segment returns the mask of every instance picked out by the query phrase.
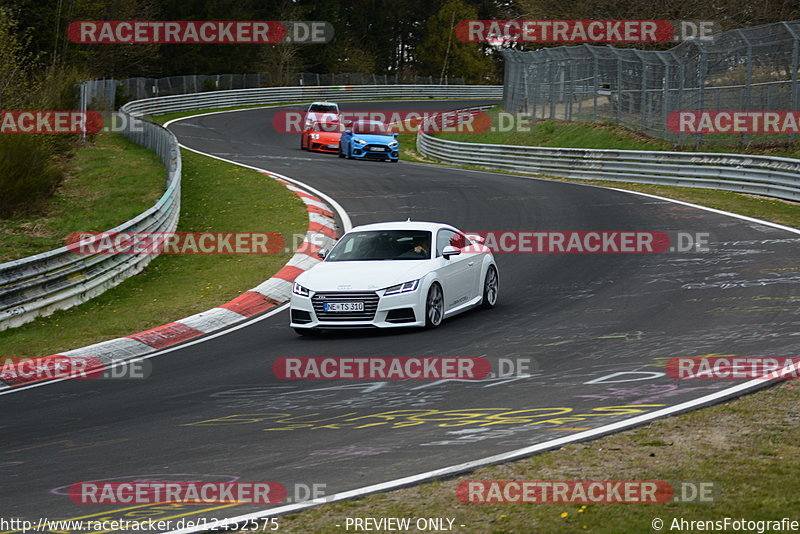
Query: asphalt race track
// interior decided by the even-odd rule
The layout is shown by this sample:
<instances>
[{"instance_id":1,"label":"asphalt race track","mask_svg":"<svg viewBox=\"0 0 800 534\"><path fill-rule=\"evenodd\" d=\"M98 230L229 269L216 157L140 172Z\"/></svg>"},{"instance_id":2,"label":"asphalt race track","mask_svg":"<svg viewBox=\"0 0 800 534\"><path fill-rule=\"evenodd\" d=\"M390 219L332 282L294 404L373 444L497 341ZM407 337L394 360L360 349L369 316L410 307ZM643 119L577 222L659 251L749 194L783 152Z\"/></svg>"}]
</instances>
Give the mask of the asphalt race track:
<instances>
[{"instance_id":1,"label":"asphalt race track","mask_svg":"<svg viewBox=\"0 0 800 534\"><path fill-rule=\"evenodd\" d=\"M271 126L275 108L214 114L177 122L170 126L185 146L296 178L337 200L356 224L405 219L444 221L466 230L648 230L710 233L710 251L654 254L498 254L500 297L496 309L467 312L432 331L350 332L301 339L289 328L286 310L232 332L152 358L153 372L148 380L67 381L1 396L0 507L4 516L25 518L122 517L230 517L266 508L258 505L218 506L96 506L74 504L66 494L67 486L85 480L141 480L280 481L294 497L295 484L324 484L328 495L490 456L590 430L718 392L738 384L732 381L674 380L663 374L670 357L718 354L745 356L798 356L800 344L797 303L800 298L799 234L659 199L593 187L420 164L355 161L299 150L299 135L279 134ZM271 362L280 356L483 356L495 363L501 358L529 358L532 375L471 382L432 382L280 381L271 374ZM343 103L342 110L456 109L476 102L426 102Z\"/></svg>"}]
</instances>

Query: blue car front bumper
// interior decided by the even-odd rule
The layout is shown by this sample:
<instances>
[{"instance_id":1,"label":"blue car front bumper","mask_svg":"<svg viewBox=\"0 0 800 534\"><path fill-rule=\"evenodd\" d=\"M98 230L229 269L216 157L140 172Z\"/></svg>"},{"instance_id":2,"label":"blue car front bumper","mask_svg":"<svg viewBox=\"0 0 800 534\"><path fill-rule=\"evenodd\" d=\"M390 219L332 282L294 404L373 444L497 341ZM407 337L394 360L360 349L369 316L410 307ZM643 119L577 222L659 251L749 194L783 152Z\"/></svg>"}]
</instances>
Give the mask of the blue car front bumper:
<instances>
[{"instance_id":1,"label":"blue car front bumper","mask_svg":"<svg viewBox=\"0 0 800 534\"><path fill-rule=\"evenodd\" d=\"M399 157L398 147L390 147L387 145L372 144L362 145L351 143L351 153L353 158L360 159L389 160L393 161L398 159Z\"/></svg>"}]
</instances>

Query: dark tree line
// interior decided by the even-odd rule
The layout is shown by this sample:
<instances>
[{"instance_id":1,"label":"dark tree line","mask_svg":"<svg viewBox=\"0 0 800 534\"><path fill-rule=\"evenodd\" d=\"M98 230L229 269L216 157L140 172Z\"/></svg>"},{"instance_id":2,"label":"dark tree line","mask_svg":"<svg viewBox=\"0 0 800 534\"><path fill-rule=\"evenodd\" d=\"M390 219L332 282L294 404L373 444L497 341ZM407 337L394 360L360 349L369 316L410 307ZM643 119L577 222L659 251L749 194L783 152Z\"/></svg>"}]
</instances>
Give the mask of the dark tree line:
<instances>
[{"instance_id":1,"label":"dark tree line","mask_svg":"<svg viewBox=\"0 0 800 534\"><path fill-rule=\"evenodd\" d=\"M479 44L452 42L447 50L441 45L453 34L449 21L470 17L484 19L518 17L516 0L125 0L0 0L30 38L27 44L30 53L38 58L42 65L67 65L76 67L96 77L171 76L175 75L271 72L360 73L449 76L462 77L474 82L495 80L499 71L499 60L491 49ZM80 45L68 40L66 30L70 22L80 20L132 20L326 20L334 26L335 36L330 43L309 45Z\"/></svg>"}]
</instances>

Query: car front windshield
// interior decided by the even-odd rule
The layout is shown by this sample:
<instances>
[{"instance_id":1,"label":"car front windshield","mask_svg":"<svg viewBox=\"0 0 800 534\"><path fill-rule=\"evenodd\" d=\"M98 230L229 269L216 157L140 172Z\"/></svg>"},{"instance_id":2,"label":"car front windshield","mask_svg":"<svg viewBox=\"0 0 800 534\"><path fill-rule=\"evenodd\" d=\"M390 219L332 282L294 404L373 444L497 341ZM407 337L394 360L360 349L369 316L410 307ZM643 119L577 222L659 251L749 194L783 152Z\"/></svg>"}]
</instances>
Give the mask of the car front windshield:
<instances>
[{"instance_id":1,"label":"car front windshield","mask_svg":"<svg viewBox=\"0 0 800 534\"><path fill-rule=\"evenodd\" d=\"M338 112L337 106L333 105L315 104L310 106L309 111L311 112L334 113Z\"/></svg>"},{"instance_id":2,"label":"car front windshield","mask_svg":"<svg viewBox=\"0 0 800 534\"><path fill-rule=\"evenodd\" d=\"M430 231L412 230L376 230L347 233L335 246L327 256L325 261L371 261L394 260L420 260L431 259L431 235Z\"/></svg>"},{"instance_id":3,"label":"car front windshield","mask_svg":"<svg viewBox=\"0 0 800 534\"><path fill-rule=\"evenodd\" d=\"M382 123L356 123L353 127L353 133L358 134L383 135L392 135L392 133L386 125Z\"/></svg>"}]
</instances>

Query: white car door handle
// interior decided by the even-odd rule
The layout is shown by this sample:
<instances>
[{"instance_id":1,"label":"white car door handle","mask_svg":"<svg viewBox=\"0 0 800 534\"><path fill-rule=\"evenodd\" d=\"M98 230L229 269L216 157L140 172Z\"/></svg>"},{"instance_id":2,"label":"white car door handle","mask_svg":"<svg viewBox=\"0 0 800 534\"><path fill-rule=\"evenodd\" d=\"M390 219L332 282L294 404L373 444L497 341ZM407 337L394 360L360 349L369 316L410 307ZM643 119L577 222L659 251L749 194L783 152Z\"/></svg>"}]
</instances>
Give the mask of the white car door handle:
<instances>
[{"instance_id":1,"label":"white car door handle","mask_svg":"<svg viewBox=\"0 0 800 534\"><path fill-rule=\"evenodd\" d=\"M468 265L470 266L474 265L474 260L473 262L469 262Z\"/></svg>"}]
</instances>

